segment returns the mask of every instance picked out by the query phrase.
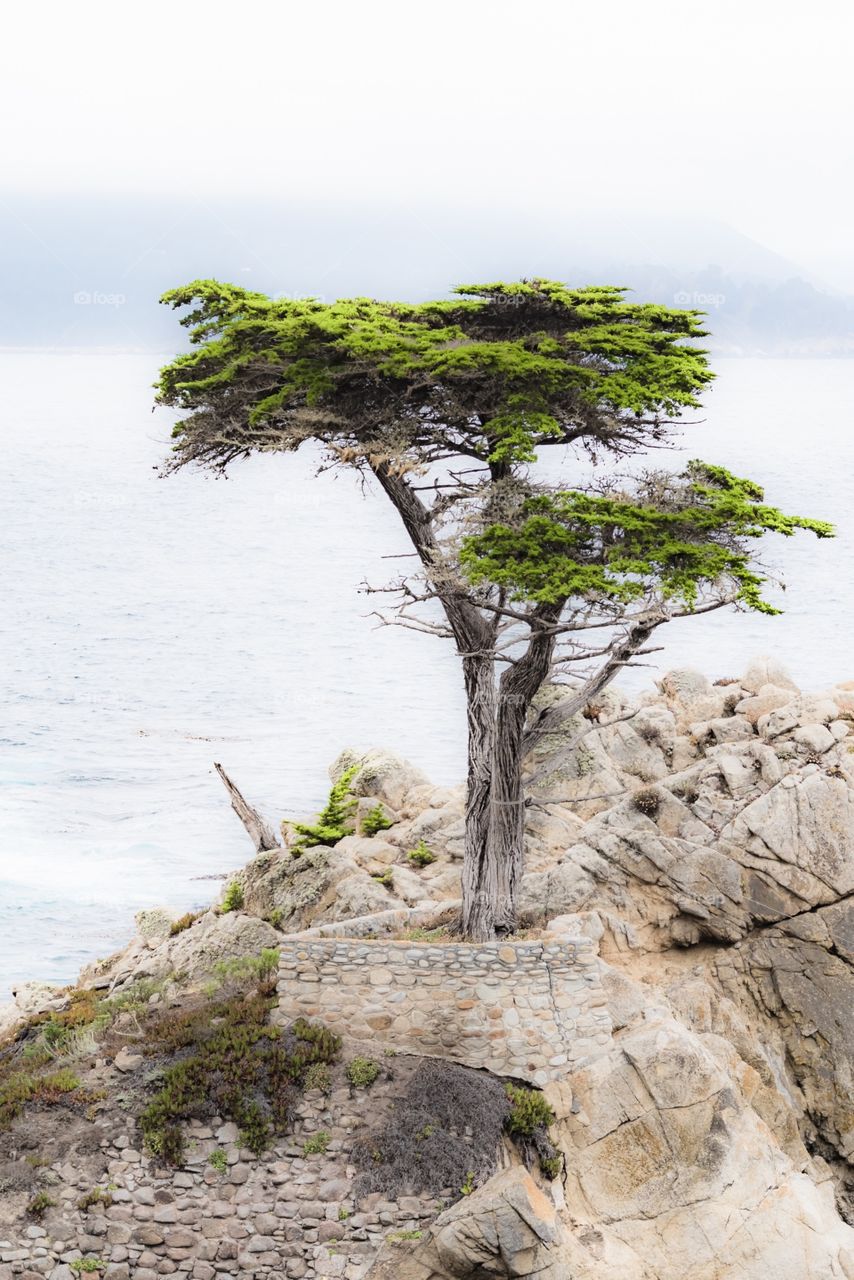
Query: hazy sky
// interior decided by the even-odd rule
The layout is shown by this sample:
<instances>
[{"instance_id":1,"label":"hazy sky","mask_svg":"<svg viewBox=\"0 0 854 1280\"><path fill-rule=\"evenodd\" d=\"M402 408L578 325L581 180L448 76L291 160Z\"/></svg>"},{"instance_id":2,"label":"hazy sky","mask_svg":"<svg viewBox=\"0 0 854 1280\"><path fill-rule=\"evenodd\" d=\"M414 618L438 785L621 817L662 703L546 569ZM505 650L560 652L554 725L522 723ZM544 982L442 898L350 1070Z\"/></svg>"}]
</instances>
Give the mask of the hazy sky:
<instances>
[{"instance_id":1,"label":"hazy sky","mask_svg":"<svg viewBox=\"0 0 854 1280\"><path fill-rule=\"evenodd\" d=\"M228 194L280 200L314 198L340 204L342 219L355 202L434 200L554 211L627 208L718 217L832 281L854 282L851 228L854 10L845 0L719 0L706 6L674 0L613 0L599 4L446 0L419 5L373 0L316 4L158 0L139 5L78 1L6 8L0 59L0 193Z\"/></svg>"}]
</instances>

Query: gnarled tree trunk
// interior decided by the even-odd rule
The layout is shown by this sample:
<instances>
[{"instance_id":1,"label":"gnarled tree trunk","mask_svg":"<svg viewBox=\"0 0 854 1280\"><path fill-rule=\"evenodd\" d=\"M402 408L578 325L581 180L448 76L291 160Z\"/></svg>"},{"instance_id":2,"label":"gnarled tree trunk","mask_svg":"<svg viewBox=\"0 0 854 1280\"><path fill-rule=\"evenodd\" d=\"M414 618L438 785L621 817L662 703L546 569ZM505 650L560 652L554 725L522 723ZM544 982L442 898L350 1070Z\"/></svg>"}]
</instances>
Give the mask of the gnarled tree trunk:
<instances>
[{"instance_id":1,"label":"gnarled tree trunk","mask_svg":"<svg viewBox=\"0 0 854 1280\"><path fill-rule=\"evenodd\" d=\"M555 645L554 625L559 617L561 605L543 606L538 610L537 627L524 654L505 671L496 686L494 654L464 661L469 725L468 784L465 851L462 885L462 930L466 939L485 941L515 928L517 893L524 867L525 800L522 779L527 714L534 696L549 673Z\"/></svg>"}]
</instances>

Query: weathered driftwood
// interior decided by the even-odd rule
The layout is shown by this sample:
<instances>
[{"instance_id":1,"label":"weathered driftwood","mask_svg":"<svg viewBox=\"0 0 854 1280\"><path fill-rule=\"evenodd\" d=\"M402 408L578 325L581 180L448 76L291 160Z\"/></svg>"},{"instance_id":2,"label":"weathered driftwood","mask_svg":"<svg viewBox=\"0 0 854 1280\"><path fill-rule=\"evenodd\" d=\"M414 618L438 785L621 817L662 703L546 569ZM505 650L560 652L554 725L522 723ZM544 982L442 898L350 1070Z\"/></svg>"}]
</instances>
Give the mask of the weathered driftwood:
<instances>
[{"instance_id":1,"label":"weathered driftwood","mask_svg":"<svg viewBox=\"0 0 854 1280\"><path fill-rule=\"evenodd\" d=\"M282 846L275 831L256 809L248 803L238 788L229 777L220 763L214 761L214 766L228 792L232 808L244 826L258 853L275 849Z\"/></svg>"}]
</instances>

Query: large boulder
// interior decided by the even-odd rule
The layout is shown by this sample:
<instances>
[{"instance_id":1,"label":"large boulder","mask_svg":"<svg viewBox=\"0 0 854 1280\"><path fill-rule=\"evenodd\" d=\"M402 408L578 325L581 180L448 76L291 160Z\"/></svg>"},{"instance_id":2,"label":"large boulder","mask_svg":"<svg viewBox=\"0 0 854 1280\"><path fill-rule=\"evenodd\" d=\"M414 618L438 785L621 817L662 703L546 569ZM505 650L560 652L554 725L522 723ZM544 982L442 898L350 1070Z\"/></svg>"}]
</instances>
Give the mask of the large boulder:
<instances>
[{"instance_id":1,"label":"large boulder","mask_svg":"<svg viewBox=\"0 0 854 1280\"><path fill-rule=\"evenodd\" d=\"M350 791L357 797L371 796L383 802L395 811L405 811L410 794L417 788L429 786L429 781L425 775L408 761L380 748L359 749L347 746L339 755L329 769L331 780L336 783L343 773L352 768L357 769L350 784Z\"/></svg>"},{"instance_id":2,"label":"large boulder","mask_svg":"<svg viewBox=\"0 0 854 1280\"><path fill-rule=\"evenodd\" d=\"M580 1280L706 1280L840 1280L854 1275L854 1232L836 1213L831 1183L817 1184L806 1169L798 1168L742 1094L737 1080L694 1033L666 1014L651 1012L649 1018L626 1032L607 1053L568 1078L566 1096L572 1100L553 1129L566 1160L565 1194L572 1231L572 1266L564 1273Z\"/></svg>"},{"instance_id":3,"label":"large boulder","mask_svg":"<svg viewBox=\"0 0 854 1280\"><path fill-rule=\"evenodd\" d=\"M566 1234L553 1201L522 1168L514 1167L503 1172L438 1216L425 1239L407 1250L387 1245L368 1274L368 1280L462 1280L511 1278L537 1280L563 1280L573 1274L568 1268L569 1258L566 1248Z\"/></svg>"}]
</instances>

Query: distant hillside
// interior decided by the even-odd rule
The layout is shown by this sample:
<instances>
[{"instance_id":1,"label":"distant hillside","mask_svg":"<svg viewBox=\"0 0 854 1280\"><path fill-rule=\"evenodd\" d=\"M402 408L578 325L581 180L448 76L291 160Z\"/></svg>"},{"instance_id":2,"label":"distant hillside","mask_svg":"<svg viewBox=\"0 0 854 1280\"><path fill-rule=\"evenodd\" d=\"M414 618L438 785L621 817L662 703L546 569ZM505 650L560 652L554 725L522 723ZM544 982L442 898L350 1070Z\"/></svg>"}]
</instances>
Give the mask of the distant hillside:
<instances>
[{"instance_id":1,"label":"distant hillside","mask_svg":"<svg viewBox=\"0 0 854 1280\"><path fill-rule=\"evenodd\" d=\"M172 350L177 342L175 319L156 304L164 289L197 276L217 276L271 293L331 297L349 293L421 299L441 295L454 283L540 274L583 283L620 283L655 301L708 311L711 349L724 354L848 354L854 352L854 299L817 289L795 265L732 229L714 222L680 222L634 216L578 216L558 211L525 213L400 207L261 207L238 203L92 203L45 200L30 204L9 199L0 205L0 346L115 347Z\"/></svg>"}]
</instances>

